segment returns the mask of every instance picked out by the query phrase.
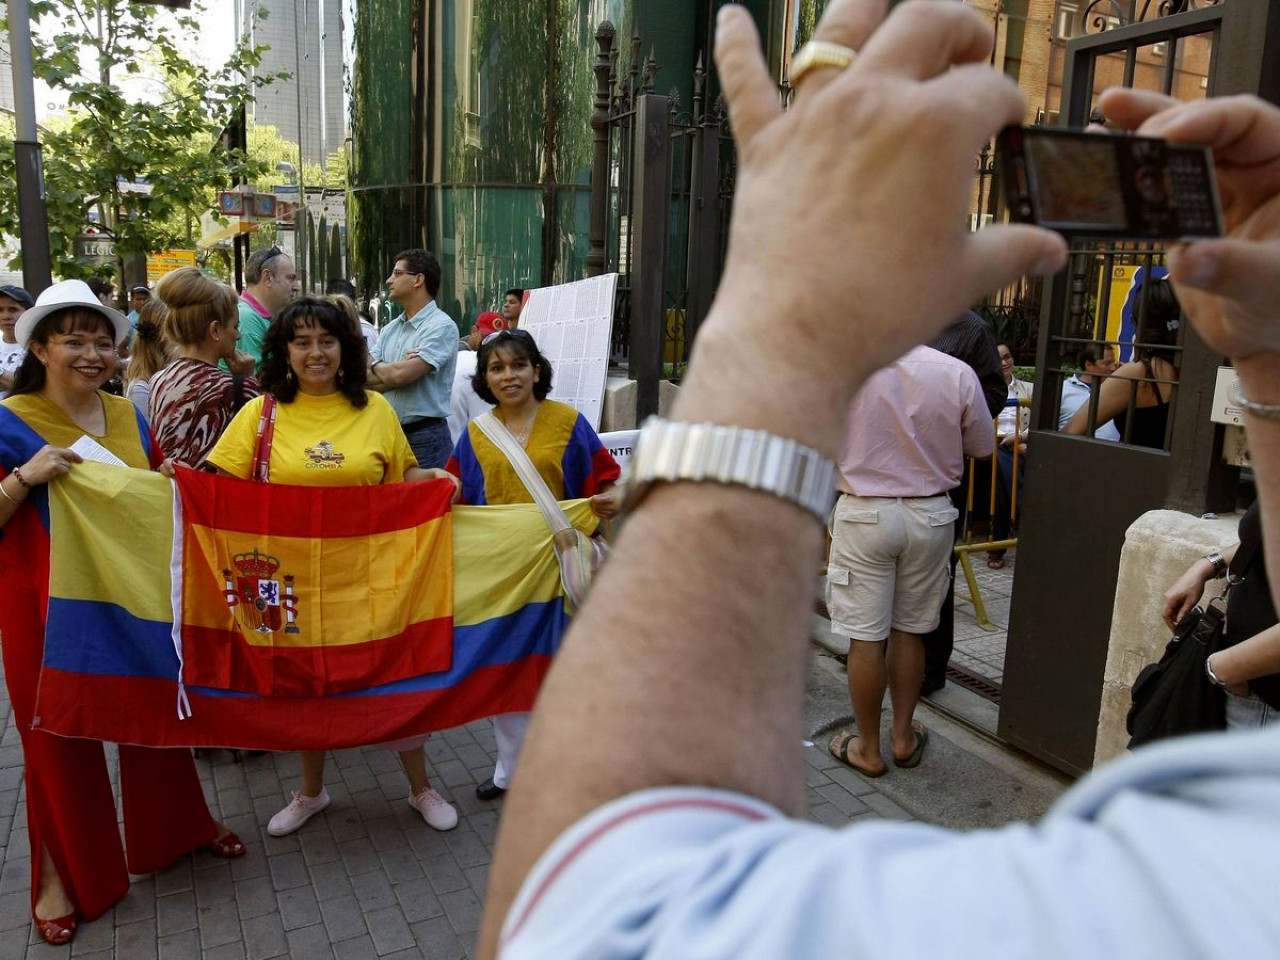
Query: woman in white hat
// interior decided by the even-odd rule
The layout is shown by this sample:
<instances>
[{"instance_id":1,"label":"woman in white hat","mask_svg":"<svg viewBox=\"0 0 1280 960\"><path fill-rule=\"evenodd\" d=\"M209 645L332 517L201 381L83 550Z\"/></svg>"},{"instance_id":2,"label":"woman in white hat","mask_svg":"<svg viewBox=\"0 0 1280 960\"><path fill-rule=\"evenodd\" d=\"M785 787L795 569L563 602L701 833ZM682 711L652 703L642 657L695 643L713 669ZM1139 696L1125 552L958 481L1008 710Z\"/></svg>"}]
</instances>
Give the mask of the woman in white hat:
<instances>
[{"instance_id":1,"label":"woman in white hat","mask_svg":"<svg viewBox=\"0 0 1280 960\"><path fill-rule=\"evenodd\" d=\"M128 320L116 310L101 304L84 282L72 280L50 286L18 321L15 336L28 353L16 374L11 395L0 404L0 626L6 680L23 746L32 873L32 908L38 932L48 943L61 944L72 939L78 919L92 920L127 893L130 873L156 872L193 849L207 846L214 855L233 858L245 852L238 838L211 818L190 752L120 745L120 780L128 856L120 844L114 800L101 743L58 737L33 727L35 696L42 661L48 586L48 482L68 472L81 458L69 448L87 435L132 467L159 468L163 457L132 403L99 389L117 370L117 349L129 331Z\"/></svg>"}]
</instances>

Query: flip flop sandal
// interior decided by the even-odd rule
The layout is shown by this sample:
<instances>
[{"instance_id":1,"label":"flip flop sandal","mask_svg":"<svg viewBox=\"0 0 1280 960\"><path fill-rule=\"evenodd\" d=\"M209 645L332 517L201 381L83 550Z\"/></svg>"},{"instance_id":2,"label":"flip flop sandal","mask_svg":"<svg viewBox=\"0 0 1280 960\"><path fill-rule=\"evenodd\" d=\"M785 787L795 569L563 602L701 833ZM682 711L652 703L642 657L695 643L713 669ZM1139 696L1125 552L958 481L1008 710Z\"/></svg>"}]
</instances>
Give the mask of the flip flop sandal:
<instances>
[{"instance_id":1,"label":"flip flop sandal","mask_svg":"<svg viewBox=\"0 0 1280 960\"><path fill-rule=\"evenodd\" d=\"M853 762L848 756L847 749L852 740L859 736L855 733L845 733L832 738L828 748L831 755L864 776L870 778L878 778L884 776L888 771L887 767L878 771L869 770Z\"/></svg>"},{"instance_id":2,"label":"flip flop sandal","mask_svg":"<svg viewBox=\"0 0 1280 960\"><path fill-rule=\"evenodd\" d=\"M917 743L911 754L902 759L894 758L893 763L900 768L914 768L920 764L925 747L928 741L928 731L918 723L913 722L912 726L917 738Z\"/></svg>"}]
</instances>

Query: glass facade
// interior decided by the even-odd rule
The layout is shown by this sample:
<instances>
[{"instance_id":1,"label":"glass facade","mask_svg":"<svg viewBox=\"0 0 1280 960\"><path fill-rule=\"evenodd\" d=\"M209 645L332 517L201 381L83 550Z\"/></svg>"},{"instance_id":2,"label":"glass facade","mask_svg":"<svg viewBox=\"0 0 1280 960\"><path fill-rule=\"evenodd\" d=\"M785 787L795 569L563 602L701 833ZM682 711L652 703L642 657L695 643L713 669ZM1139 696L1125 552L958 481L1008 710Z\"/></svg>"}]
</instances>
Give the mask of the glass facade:
<instances>
[{"instance_id":1,"label":"glass facade","mask_svg":"<svg viewBox=\"0 0 1280 960\"><path fill-rule=\"evenodd\" d=\"M444 268L440 305L462 325L497 302L505 288L539 286L585 275L592 138L594 31L599 21L610 19L623 37L635 30L635 7L644 0L374 0L353 5L353 53L348 66L352 98L352 142L349 207L349 247L353 271L363 294L377 295L397 250L418 245L436 252ZM673 22L672 33L689 34L686 23Z\"/></svg>"},{"instance_id":2,"label":"glass facade","mask_svg":"<svg viewBox=\"0 0 1280 960\"><path fill-rule=\"evenodd\" d=\"M347 4L349 46L346 67L351 99L351 151L349 159L348 244L351 271L363 296L379 297L396 251L422 246L439 256L444 271L439 304L465 328L479 311L493 307L507 287L535 287L584 277L586 273L593 133L590 123L594 93L595 29L606 18L616 26L623 68L627 67L633 34L643 37L642 58L652 53L659 65L655 93L677 89L687 106L698 52L706 50L717 3L712 0L359 0ZM764 37L772 33L773 9L784 1L752 0Z\"/></svg>"}]
</instances>

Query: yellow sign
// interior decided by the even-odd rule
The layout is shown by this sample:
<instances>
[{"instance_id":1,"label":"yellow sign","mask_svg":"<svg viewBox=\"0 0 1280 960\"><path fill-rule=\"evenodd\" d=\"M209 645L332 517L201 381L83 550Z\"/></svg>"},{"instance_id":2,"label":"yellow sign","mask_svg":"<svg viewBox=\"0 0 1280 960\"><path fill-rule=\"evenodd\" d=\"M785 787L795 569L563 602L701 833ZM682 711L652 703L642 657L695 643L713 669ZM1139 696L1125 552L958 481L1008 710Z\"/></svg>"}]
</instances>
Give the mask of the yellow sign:
<instances>
[{"instance_id":1,"label":"yellow sign","mask_svg":"<svg viewBox=\"0 0 1280 960\"><path fill-rule=\"evenodd\" d=\"M1119 343L1123 322L1123 310L1127 299L1135 283L1136 275L1141 266L1134 264L1113 264L1110 268L1110 287L1108 300L1103 300L1106 283L1106 273L1100 277L1097 297L1098 307L1097 327L1094 336L1109 343Z\"/></svg>"},{"instance_id":2,"label":"yellow sign","mask_svg":"<svg viewBox=\"0 0 1280 960\"><path fill-rule=\"evenodd\" d=\"M197 265L195 251L185 250L170 250L148 256L146 261L147 277L148 284L152 285L166 274L183 267L193 267Z\"/></svg>"}]
</instances>

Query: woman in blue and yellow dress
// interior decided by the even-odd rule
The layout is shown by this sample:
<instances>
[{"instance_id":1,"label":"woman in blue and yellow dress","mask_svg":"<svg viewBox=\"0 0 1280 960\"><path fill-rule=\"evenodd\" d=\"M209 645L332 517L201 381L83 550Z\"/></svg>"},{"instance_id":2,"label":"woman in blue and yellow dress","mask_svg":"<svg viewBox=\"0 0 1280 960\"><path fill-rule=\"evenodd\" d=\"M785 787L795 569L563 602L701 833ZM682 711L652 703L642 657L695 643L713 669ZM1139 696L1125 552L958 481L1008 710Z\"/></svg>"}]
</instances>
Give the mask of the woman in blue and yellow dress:
<instances>
[{"instance_id":1,"label":"woman in blue and yellow dress","mask_svg":"<svg viewBox=\"0 0 1280 960\"><path fill-rule=\"evenodd\" d=\"M70 447L86 435L132 468L157 469L164 459L144 421L131 402L99 390L117 369L117 348L130 328L122 314L101 304L83 281L71 280L50 286L17 322L17 339L28 351L9 397L0 404L0 630L6 681L23 746L32 873L32 910L40 937L55 945L71 940L78 920L96 919L127 893L130 873L145 874L164 868L189 851L206 846L217 856L239 856L245 851L238 838L211 818L190 751L120 745L118 760L126 845L121 846L115 804L101 742L61 737L41 731L34 711L43 656L49 568L49 515L47 483L66 473L82 460Z\"/></svg>"},{"instance_id":2,"label":"woman in blue and yellow dress","mask_svg":"<svg viewBox=\"0 0 1280 960\"><path fill-rule=\"evenodd\" d=\"M617 492L613 489L621 470L589 422L572 407L546 398L552 386L552 368L528 331L517 329L494 332L481 342L472 387L483 400L496 406L494 413L523 448L557 500L590 498L593 511L603 519L611 518L617 511ZM533 498L505 455L473 422L464 430L445 468L463 482L460 503L471 505L533 503ZM529 713L505 713L493 718L498 757L493 776L475 788L479 799L493 800L507 791L528 722Z\"/></svg>"}]
</instances>

